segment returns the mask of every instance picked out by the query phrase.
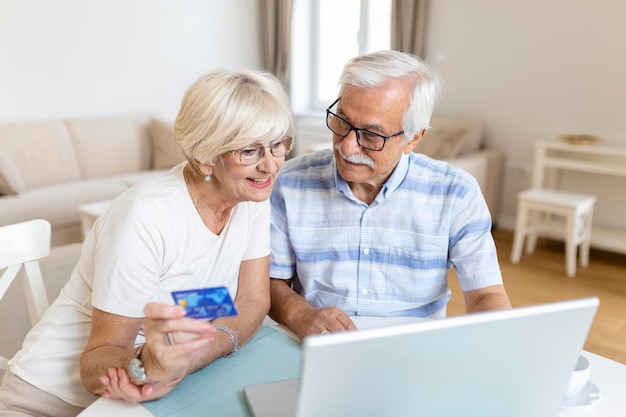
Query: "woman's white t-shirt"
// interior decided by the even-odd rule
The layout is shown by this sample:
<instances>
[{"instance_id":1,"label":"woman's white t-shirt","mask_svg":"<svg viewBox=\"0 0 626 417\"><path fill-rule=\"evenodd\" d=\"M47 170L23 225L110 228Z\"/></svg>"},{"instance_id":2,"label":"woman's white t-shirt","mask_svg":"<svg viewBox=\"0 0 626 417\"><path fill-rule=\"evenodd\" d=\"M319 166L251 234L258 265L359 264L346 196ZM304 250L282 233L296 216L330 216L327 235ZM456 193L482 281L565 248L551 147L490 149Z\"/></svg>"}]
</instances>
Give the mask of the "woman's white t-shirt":
<instances>
[{"instance_id":1,"label":"woman's white t-shirt","mask_svg":"<svg viewBox=\"0 0 626 417\"><path fill-rule=\"evenodd\" d=\"M269 202L244 202L235 206L225 227L219 235L215 235L204 225L191 200L182 174L185 163L181 163L164 176L137 185L115 199L106 213L99 217L83 245L80 260L58 298L28 335L22 348L9 363L12 372L33 385L59 397L71 404L85 407L96 399L83 386L79 376L79 358L90 332L92 306L109 313L130 317L144 317L143 306L152 301L173 304L172 291L226 285L232 297L236 298L240 265L243 260L259 258L269 255L269 232L270 210ZM139 335L137 343L144 339Z\"/></svg>"}]
</instances>

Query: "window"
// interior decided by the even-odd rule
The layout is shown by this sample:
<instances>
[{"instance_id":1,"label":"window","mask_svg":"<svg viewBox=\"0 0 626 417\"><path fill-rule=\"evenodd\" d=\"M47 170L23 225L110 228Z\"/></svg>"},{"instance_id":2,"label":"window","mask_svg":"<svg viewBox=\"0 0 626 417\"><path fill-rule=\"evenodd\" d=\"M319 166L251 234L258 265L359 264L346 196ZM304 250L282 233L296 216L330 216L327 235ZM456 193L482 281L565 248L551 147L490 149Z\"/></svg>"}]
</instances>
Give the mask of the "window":
<instances>
[{"instance_id":1,"label":"window","mask_svg":"<svg viewBox=\"0 0 626 417\"><path fill-rule=\"evenodd\" d=\"M390 48L391 0L294 0L294 18L292 26L292 102L295 111L299 113L324 109L337 98L339 77L344 64L354 56L373 51Z\"/></svg>"}]
</instances>

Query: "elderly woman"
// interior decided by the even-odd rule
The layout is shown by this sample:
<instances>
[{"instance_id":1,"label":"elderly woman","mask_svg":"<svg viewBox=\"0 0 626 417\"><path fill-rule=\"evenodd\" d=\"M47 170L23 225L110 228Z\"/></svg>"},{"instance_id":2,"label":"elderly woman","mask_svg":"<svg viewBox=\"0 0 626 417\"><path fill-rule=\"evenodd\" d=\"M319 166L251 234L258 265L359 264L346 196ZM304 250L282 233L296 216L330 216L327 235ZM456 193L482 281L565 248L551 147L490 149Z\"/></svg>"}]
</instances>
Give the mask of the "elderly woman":
<instances>
[{"instance_id":1,"label":"elderly woman","mask_svg":"<svg viewBox=\"0 0 626 417\"><path fill-rule=\"evenodd\" d=\"M269 308L269 198L275 177L291 147L294 128L285 91L274 77L259 71L232 72L217 70L200 78L186 91L174 128L174 138L188 158L164 176L138 185L119 196L99 219L84 244L80 259L69 281L41 321L27 336L22 348L11 361L0 390L0 416L17 415L75 416L100 395L133 402L159 398L166 394L186 376L221 357L231 356L258 331ZM238 316L219 318L211 322L184 317L184 309L173 305L172 291L224 285L234 297Z\"/></svg>"}]
</instances>

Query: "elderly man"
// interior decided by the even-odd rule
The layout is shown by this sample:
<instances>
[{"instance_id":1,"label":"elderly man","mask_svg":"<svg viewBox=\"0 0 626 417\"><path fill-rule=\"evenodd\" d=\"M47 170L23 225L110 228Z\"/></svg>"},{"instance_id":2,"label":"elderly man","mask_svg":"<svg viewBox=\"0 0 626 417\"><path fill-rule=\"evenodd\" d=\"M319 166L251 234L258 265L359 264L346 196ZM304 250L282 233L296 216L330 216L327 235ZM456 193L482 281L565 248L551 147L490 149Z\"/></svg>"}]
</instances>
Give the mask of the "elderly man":
<instances>
[{"instance_id":1,"label":"elderly man","mask_svg":"<svg viewBox=\"0 0 626 417\"><path fill-rule=\"evenodd\" d=\"M443 162L412 152L413 148L427 132L440 84L439 78L418 57L395 51L381 51L354 58L347 63L341 76L339 97L327 110L326 123L333 135L333 149L301 156L288 161L278 179L271 197L272 211L270 285L272 298L270 316L301 336L354 329L350 315L444 317L450 294L447 283L447 270L454 267L460 284L468 313L509 308L511 304L504 288L491 231L491 218L478 184L472 176Z\"/></svg>"}]
</instances>

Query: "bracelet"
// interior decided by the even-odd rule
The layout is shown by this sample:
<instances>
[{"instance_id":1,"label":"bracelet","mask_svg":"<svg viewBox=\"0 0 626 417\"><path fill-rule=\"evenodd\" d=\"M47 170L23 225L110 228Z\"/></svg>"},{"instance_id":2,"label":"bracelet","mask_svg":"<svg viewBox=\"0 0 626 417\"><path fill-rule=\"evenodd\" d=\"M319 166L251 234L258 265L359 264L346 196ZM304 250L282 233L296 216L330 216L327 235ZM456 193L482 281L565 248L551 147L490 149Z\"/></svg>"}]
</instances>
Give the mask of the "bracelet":
<instances>
[{"instance_id":1,"label":"bracelet","mask_svg":"<svg viewBox=\"0 0 626 417\"><path fill-rule=\"evenodd\" d=\"M226 332L229 336L231 340L232 344L232 348L230 352L225 357L229 358L233 356L238 350L239 348L238 343L238 339L235 333L228 327L224 325L218 324L214 324L213 327L218 330L220 330Z\"/></svg>"}]
</instances>

